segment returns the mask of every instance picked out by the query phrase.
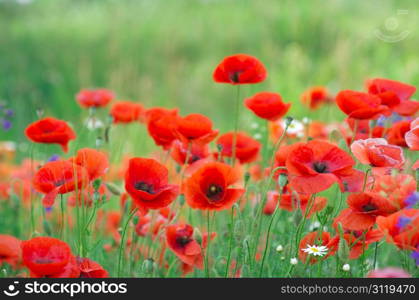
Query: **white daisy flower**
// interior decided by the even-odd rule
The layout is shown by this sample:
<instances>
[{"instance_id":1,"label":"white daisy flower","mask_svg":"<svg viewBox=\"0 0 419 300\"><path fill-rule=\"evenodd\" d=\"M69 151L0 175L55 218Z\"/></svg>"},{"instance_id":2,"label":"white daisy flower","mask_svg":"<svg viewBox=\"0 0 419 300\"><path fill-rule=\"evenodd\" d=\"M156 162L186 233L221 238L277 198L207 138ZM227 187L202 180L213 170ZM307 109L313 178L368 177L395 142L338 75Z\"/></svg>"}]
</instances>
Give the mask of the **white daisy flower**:
<instances>
[{"instance_id":1,"label":"white daisy flower","mask_svg":"<svg viewBox=\"0 0 419 300\"><path fill-rule=\"evenodd\" d=\"M283 250L283 246L282 245L278 245L276 248L277 253L278 252L282 252Z\"/></svg>"},{"instance_id":2,"label":"white daisy flower","mask_svg":"<svg viewBox=\"0 0 419 300\"><path fill-rule=\"evenodd\" d=\"M301 250L307 253L315 256L319 256L321 257L325 255L327 253L328 249L326 246L322 246L310 245L307 244L307 248Z\"/></svg>"},{"instance_id":3,"label":"white daisy flower","mask_svg":"<svg viewBox=\"0 0 419 300\"><path fill-rule=\"evenodd\" d=\"M291 265L297 265L298 263L298 259L296 258L291 258L290 261Z\"/></svg>"},{"instance_id":4,"label":"white daisy flower","mask_svg":"<svg viewBox=\"0 0 419 300\"><path fill-rule=\"evenodd\" d=\"M346 271L350 271L350 265L348 264L344 264L342 268L342 270L348 272Z\"/></svg>"}]
</instances>

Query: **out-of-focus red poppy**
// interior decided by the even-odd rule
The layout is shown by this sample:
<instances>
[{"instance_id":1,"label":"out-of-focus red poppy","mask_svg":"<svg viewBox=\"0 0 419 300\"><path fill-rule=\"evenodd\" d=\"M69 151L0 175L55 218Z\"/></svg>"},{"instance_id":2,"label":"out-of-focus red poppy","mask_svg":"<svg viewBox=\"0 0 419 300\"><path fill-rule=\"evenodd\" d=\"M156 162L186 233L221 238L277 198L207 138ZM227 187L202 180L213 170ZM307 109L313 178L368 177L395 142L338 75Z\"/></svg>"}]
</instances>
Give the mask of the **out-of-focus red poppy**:
<instances>
[{"instance_id":1,"label":"out-of-focus red poppy","mask_svg":"<svg viewBox=\"0 0 419 300\"><path fill-rule=\"evenodd\" d=\"M190 114L184 117L180 117L176 118L176 128L175 130L179 139L185 143L192 142L204 144L207 144L213 140L218 134L218 130L212 130L212 121L204 115L200 114Z\"/></svg>"},{"instance_id":2,"label":"out-of-focus red poppy","mask_svg":"<svg viewBox=\"0 0 419 300\"><path fill-rule=\"evenodd\" d=\"M74 161L74 163L83 167L86 169L89 175L89 179L92 181L103 176L109 168L109 163L107 155L103 152L99 151L95 149L87 148L82 149L78 150L76 156L69 161Z\"/></svg>"},{"instance_id":3,"label":"out-of-focus red poppy","mask_svg":"<svg viewBox=\"0 0 419 300\"><path fill-rule=\"evenodd\" d=\"M209 149L207 144L195 143L186 144L176 139L172 144L170 154L173 159L180 165L186 164L186 160L188 156L187 164L191 164L197 161L205 158L209 156ZM188 150L190 152L188 155Z\"/></svg>"},{"instance_id":4,"label":"out-of-focus red poppy","mask_svg":"<svg viewBox=\"0 0 419 300\"><path fill-rule=\"evenodd\" d=\"M177 122L178 114L177 108L172 110L157 107L146 110L145 117L148 133L153 139L156 145L161 146L166 150L170 148L171 144L177 137L175 131Z\"/></svg>"},{"instance_id":5,"label":"out-of-focus red poppy","mask_svg":"<svg viewBox=\"0 0 419 300\"><path fill-rule=\"evenodd\" d=\"M105 225L106 229L106 232L111 234L113 238L116 243L120 243L121 237L119 230L119 229L121 225L121 213L118 211L111 211L106 214L106 221Z\"/></svg>"},{"instance_id":6,"label":"out-of-focus red poppy","mask_svg":"<svg viewBox=\"0 0 419 300\"><path fill-rule=\"evenodd\" d=\"M299 193L312 194L320 192L329 188L334 183L338 183L342 191L356 192L361 190L363 177L363 172L353 169L355 162L350 155L338 147L325 141L316 140L312 140L293 149L289 154L286 161L286 166L288 170L291 187Z\"/></svg>"},{"instance_id":7,"label":"out-of-focus red poppy","mask_svg":"<svg viewBox=\"0 0 419 300\"><path fill-rule=\"evenodd\" d=\"M268 92L260 92L245 100L245 104L247 108L251 110L255 115L263 119L271 121L275 121L283 117L288 111L291 105L290 103L284 103L280 94L276 93Z\"/></svg>"},{"instance_id":8,"label":"out-of-focus red poppy","mask_svg":"<svg viewBox=\"0 0 419 300\"><path fill-rule=\"evenodd\" d=\"M135 227L136 233L140 236L144 237L150 234L152 238L155 238L164 224L168 223L168 219L159 213L154 219L148 214L146 215L141 215L141 213L138 213L139 217L139 220Z\"/></svg>"},{"instance_id":9,"label":"out-of-focus red poppy","mask_svg":"<svg viewBox=\"0 0 419 300\"><path fill-rule=\"evenodd\" d=\"M411 275L402 269L398 268L388 267L390 268L378 269L369 272L366 277L369 278L411 278Z\"/></svg>"},{"instance_id":10,"label":"out-of-focus red poppy","mask_svg":"<svg viewBox=\"0 0 419 300\"><path fill-rule=\"evenodd\" d=\"M382 239L383 235L379 230L371 229L367 231L347 231L343 234L343 238L346 242L350 249L349 255L348 259L356 259L360 257L364 251L366 251L369 247L369 245ZM333 238L332 238L327 246L332 249L336 249L338 247L341 236L337 235Z\"/></svg>"},{"instance_id":11,"label":"out-of-focus red poppy","mask_svg":"<svg viewBox=\"0 0 419 300\"><path fill-rule=\"evenodd\" d=\"M397 113L404 116L411 116L415 114L419 109L419 102L409 99L416 92L416 87L408 84L388 79L377 78L372 80L367 81L366 85L369 93L376 95L381 98L382 104L387 106Z\"/></svg>"},{"instance_id":12,"label":"out-of-focus red poppy","mask_svg":"<svg viewBox=\"0 0 419 300\"><path fill-rule=\"evenodd\" d=\"M94 200L95 194L95 190L94 188L91 184L89 187L82 189L84 190L79 190L71 195L67 198L67 202L69 206L84 206L88 207L92 206ZM105 184L101 184L98 189L99 199L99 201L102 201L103 199L108 200L110 196L109 192Z\"/></svg>"},{"instance_id":13,"label":"out-of-focus red poppy","mask_svg":"<svg viewBox=\"0 0 419 300\"><path fill-rule=\"evenodd\" d=\"M30 124L25 130L25 134L29 140L37 143L58 144L61 146L64 152L68 152L68 144L70 140L74 140L76 137L76 135L72 128L64 121L56 119L51 117L49 117L36 121Z\"/></svg>"},{"instance_id":14,"label":"out-of-focus red poppy","mask_svg":"<svg viewBox=\"0 0 419 300\"><path fill-rule=\"evenodd\" d=\"M33 273L37 275L31 277L50 277L54 275L63 272L66 265L70 262L71 254L71 249L66 243L58 239L50 237L37 237L26 241L22 241L21 248L22 246L22 254L23 264Z\"/></svg>"},{"instance_id":15,"label":"out-of-focus red poppy","mask_svg":"<svg viewBox=\"0 0 419 300\"><path fill-rule=\"evenodd\" d=\"M326 207L327 203L327 198L323 197L316 197L311 201L315 201L309 205L309 202L311 198L311 195L304 194L292 193L286 189L286 192L282 194L281 198L279 200L279 192L273 191L268 192L267 201L264 210L264 214L272 214L278 204L280 208L291 212L300 209L302 212L302 216L306 215L306 211L310 205L310 210L307 214L307 218L310 218L313 214L322 210Z\"/></svg>"},{"instance_id":16,"label":"out-of-focus red poppy","mask_svg":"<svg viewBox=\"0 0 419 300\"><path fill-rule=\"evenodd\" d=\"M315 139L327 139L329 134L329 131L325 123L316 121L312 121L308 126L308 129L307 134L310 138Z\"/></svg>"},{"instance_id":17,"label":"out-of-focus red poppy","mask_svg":"<svg viewBox=\"0 0 419 300\"><path fill-rule=\"evenodd\" d=\"M402 147L408 147L405 138L406 133L410 130L410 127L411 121L407 120L402 120L404 121L399 121L394 123L388 130L387 133L387 137L388 143Z\"/></svg>"},{"instance_id":18,"label":"out-of-focus red poppy","mask_svg":"<svg viewBox=\"0 0 419 300\"><path fill-rule=\"evenodd\" d=\"M304 236L300 242L299 247L299 259L305 263L308 257L311 265L322 259L325 259L335 253L337 249L336 247L330 248L329 245L331 238L330 234L327 232L322 232L321 238L319 232L312 232ZM326 246L328 250L327 254L325 256L318 258L314 256L311 256L307 253L302 250L308 247L309 245L312 246L314 245L319 246Z\"/></svg>"},{"instance_id":19,"label":"out-of-focus red poppy","mask_svg":"<svg viewBox=\"0 0 419 300\"><path fill-rule=\"evenodd\" d=\"M243 132L237 132L236 143L236 152L235 150L236 158L242 163L250 163L256 160L258 157L261 147L260 143ZM233 153L233 144L235 132L229 132L222 135L217 139L216 143L219 148L221 148L221 156L232 157Z\"/></svg>"},{"instance_id":20,"label":"out-of-focus red poppy","mask_svg":"<svg viewBox=\"0 0 419 300\"><path fill-rule=\"evenodd\" d=\"M109 113L113 118L113 123L117 124L120 123L129 123L141 120L143 113L144 115L145 109L140 103L127 101L120 101L115 103L114 103Z\"/></svg>"},{"instance_id":21,"label":"out-of-focus red poppy","mask_svg":"<svg viewBox=\"0 0 419 300\"><path fill-rule=\"evenodd\" d=\"M315 86L311 88L310 88L304 92L301 96L301 102L307 106L312 110L318 109L320 106L326 103L332 102L333 100L332 96L329 93L326 87L322 86Z\"/></svg>"},{"instance_id":22,"label":"out-of-focus red poppy","mask_svg":"<svg viewBox=\"0 0 419 300\"><path fill-rule=\"evenodd\" d=\"M405 199L416 190L416 182L414 177L408 174L395 174L389 175L375 176L374 181L368 185L372 192L378 194L387 199L389 203L398 209L402 209L407 205L404 202Z\"/></svg>"},{"instance_id":23,"label":"out-of-focus red poppy","mask_svg":"<svg viewBox=\"0 0 419 300\"><path fill-rule=\"evenodd\" d=\"M238 84L251 84L258 83L264 81L267 76L267 72L263 64L255 57L244 54L237 54L231 56L225 57L222 61L216 68L213 74L213 78L215 82L222 83L226 83L235 85Z\"/></svg>"},{"instance_id":24,"label":"out-of-focus red poppy","mask_svg":"<svg viewBox=\"0 0 419 300\"><path fill-rule=\"evenodd\" d=\"M346 135L348 146L354 140L373 138L379 138L383 137L385 130L385 128L381 126L376 126L372 128L370 126L370 120L356 120L352 118L348 118L345 120L354 134L350 135Z\"/></svg>"},{"instance_id":25,"label":"out-of-focus red poppy","mask_svg":"<svg viewBox=\"0 0 419 300\"><path fill-rule=\"evenodd\" d=\"M405 141L407 145L410 149L411 150L415 151L419 151L419 117L412 121L410 125L410 129L405 135Z\"/></svg>"},{"instance_id":26,"label":"out-of-focus red poppy","mask_svg":"<svg viewBox=\"0 0 419 300\"><path fill-rule=\"evenodd\" d=\"M157 209L165 207L175 200L179 193L179 187L176 185L172 185L168 184L168 169L157 161L153 159L141 158L134 158L129 161L129 166L125 176L125 187L127 191L133 199L134 203L141 209Z\"/></svg>"},{"instance_id":27,"label":"out-of-focus red poppy","mask_svg":"<svg viewBox=\"0 0 419 300\"><path fill-rule=\"evenodd\" d=\"M21 241L15 237L10 235L2 234L0 234L0 264L1 266L4 262L5 263L9 264L12 268L16 268L20 262L21 260Z\"/></svg>"},{"instance_id":28,"label":"out-of-focus red poppy","mask_svg":"<svg viewBox=\"0 0 419 300\"><path fill-rule=\"evenodd\" d=\"M185 181L185 197L188 204L193 208L207 210L221 210L230 208L240 197L244 193L244 189L238 188L231 188L230 186L236 183L239 179L239 174L237 170L226 164L219 162L209 162L211 163L204 164Z\"/></svg>"},{"instance_id":29,"label":"out-of-focus red poppy","mask_svg":"<svg viewBox=\"0 0 419 300\"><path fill-rule=\"evenodd\" d=\"M80 106L85 108L96 107L103 107L107 105L110 101L114 99L114 95L112 91L105 89L83 89L76 95L76 99Z\"/></svg>"},{"instance_id":30,"label":"out-of-focus red poppy","mask_svg":"<svg viewBox=\"0 0 419 300\"><path fill-rule=\"evenodd\" d=\"M32 180L33 187L39 192L45 194L43 201L43 206L49 207L53 205L55 199L58 194L63 194L74 191L76 189L82 189L88 184L88 175L86 169L78 165L73 164L68 161L55 161L47 163L37 171Z\"/></svg>"},{"instance_id":31,"label":"out-of-focus red poppy","mask_svg":"<svg viewBox=\"0 0 419 300\"><path fill-rule=\"evenodd\" d=\"M342 210L335 220L336 224L340 223L345 230L358 231L369 229L374 225L377 217L380 216L386 216L398 210L397 207L393 206L387 199L377 194L366 192L362 193L350 194L347 200L348 206L349 208Z\"/></svg>"},{"instance_id":32,"label":"out-of-focus red poppy","mask_svg":"<svg viewBox=\"0 0 419 300\"><path fill-rule=\"evenodd\" d=\"M346 114L351 118L356 119L373 119L377 118L381 114L388 115L390 111L387 106L381 104L381 99L377 96L371 94L355 91L349 90L345 90L338 93L336 97L336 102L339 108Z\"/></svg>"},{"instance_id":33,"label":"out-of-focus red poppy","mask_svg":"<svg viewBox=\"0 0 419 300\"><path fill-rule=\"evenodd\" d=\"M191 225L185 224L176 224L174 225L170 225L166 227L166 241L168 246L181 261L185 264L191 267L194 267L199 269L203 269L203 256L202 252L201 247L198 242L193 239L193 229Z\"/></svg>"},{"instance_id":34,"label":"out-of-focus red poppy","mask_svg":"<svg viewBox=\"0 0 419 300\"><path fill-rule=\"evenodd\" d=\"M77 258L77 263L80 270L80 277L83 278L108 278L109 276L108 272L99 264L96 262L88 258Z\"/></svg>"},{"instance_id":35,"label":"out-of-focus red poppy","mask_svg":"<svg viewBox=\"0 0 419 300\"><path fill-rule=\"evenodd\" d=\"M415 93L416 89L414 86L400 82L392 80L380 78L369 80L366 83L367 88L369 93L376 95L381 98L383 106L384 104L391 108L395 107L403 101L407 100Z\"/></svg>"},{"instance_id":36,"label":"out-of-focus red poppy","mask_svg":"<svg viewBox=\"0 0 419 300\"><path fill-rule=\"evenodd\" d=\"M389 216L385 217L378 217L376 221L379 229L385 236L388 242L394 243L399 249L415 250L419 244L419 209L403 209Z\"/></svg>"},{"instance_id":37,"label":"out-of-focus red poppy","mask_svg":"<svg viewBox=\"0 0 419 300\"><path fill-rule=\"evenodd\" d=\"M353 142L351 146L351 150L355 157L363 164L369 165L373 167L392 167L397 168L402 166L405 161L402 148L398 146L393 145L389 145L386 139L380 138L369 138L371 139L359 140Z\"/></svg>"}]
</instances>

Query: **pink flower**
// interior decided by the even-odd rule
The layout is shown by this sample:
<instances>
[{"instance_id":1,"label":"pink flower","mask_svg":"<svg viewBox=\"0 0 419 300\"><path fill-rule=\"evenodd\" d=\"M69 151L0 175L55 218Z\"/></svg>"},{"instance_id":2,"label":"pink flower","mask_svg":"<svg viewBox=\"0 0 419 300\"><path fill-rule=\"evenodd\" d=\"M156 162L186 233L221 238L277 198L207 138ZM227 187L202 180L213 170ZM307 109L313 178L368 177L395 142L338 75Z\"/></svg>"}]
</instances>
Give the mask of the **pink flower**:
<instances>
[{"instance_id":1,"label":"pink flower","mask_svg":"<svg viewBox=\"0 0 419 300\"><path fill-rule=\"evenodd\" d=\"M410 149L410 150L417 151L419 150L419 117L410 123L410 131L406 132L405 137L406 144L407 144Z\"/></svg>"},{"instance_id":2,"label":"pink flower","mask_svg":"<svg viewBox=\"0 0 419 300\"><path fill-rule=\"evenodd\" d=\"M354 155L362 164L366 164L375 167L399 167L404 164L405 160L403 155L403 151L401 147L394 145L389 145L386 139L380 138L371 138L363 140L358 140L352 143L351 150Z\"/></svg>"}]
</instances>

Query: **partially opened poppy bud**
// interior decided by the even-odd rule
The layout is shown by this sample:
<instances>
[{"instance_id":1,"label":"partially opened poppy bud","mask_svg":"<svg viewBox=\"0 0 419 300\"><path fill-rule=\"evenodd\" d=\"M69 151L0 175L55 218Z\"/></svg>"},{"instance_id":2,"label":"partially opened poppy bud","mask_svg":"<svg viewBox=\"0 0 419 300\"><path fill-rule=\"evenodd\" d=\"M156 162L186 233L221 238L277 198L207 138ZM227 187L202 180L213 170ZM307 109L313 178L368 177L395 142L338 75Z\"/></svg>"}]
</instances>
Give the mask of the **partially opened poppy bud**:
<instances>
[{"instance_id":1,"label":"partially opened poppy bud","mask_svg":"<svg viewBox=\"0 0 419 300\"><path fill-rule=\"evenodd\" d=\"M237 54L231 56L225 57L221 63L217 66L213 74L213 78L215 82L233 84L233 85L240 84L251 84L258 83L266 79L267 74L266 70L263 64L256 58L252 56L244 54Z\"/></svg>"}]
</instances>

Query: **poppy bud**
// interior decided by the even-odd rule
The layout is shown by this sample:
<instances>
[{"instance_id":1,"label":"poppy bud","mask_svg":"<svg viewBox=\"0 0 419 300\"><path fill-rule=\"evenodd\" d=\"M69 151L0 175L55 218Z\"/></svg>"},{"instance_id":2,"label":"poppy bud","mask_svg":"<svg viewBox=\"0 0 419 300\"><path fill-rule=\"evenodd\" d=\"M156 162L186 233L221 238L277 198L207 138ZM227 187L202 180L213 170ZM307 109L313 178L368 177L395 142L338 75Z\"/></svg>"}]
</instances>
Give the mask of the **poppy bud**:
<instances>
[{"instance_id":1,"label":"poppy bud","mask_svg":"<svg viewBox=\"0 0 419 300\"><path fill-rule=\"evenodd\" d=\"M348 245L345 239L344 238L340 238L338 248L338 255L339 259L345 261L349 256L349 254L350 250Z\"/></svg>"},{"instance_id":2,"label":"poppy bud","mask_svg":"<svg viewBox=\"0 0 419 300\"><path fill-rule=\"evenodd\" d=\"M101 184L101 180L100 179L96 179L95 181L94 179L93 186L94 190L97 191L99 190Z\"/></svg>"},{"instance_id":3,"label":"poppy bud","mask_svg":"<svg viewBox=\"0 0 419 300\"><path fill-rule=\"evenodd\" d=\"M294 119L292 117L288 116L285 118L285 125L287 129L291 124Z\"/></svg>"},{"instance_id":4,"label":"poppy bud","mask_svg":"<svg viewBox=\"0 0 419 300\"><path fill-rule=\"evenodd\" d=\"M118 186L115 185L115 184L108 182L107 181L106 186L111 193L117 196L120 196L122 192L121 191Z\"/></svg>"},{"instance_id":5,"label":"poppy bud","mask_svg":"<svg viewBox=\"0 0 419 300\"><path fill-rule=\"evenodd\" d=\"M288 182L288 178L287 174L283 173L281 173L278 178L278 185L282 188L286 186Z\"/></svg>"},{"instance_id":6,"label":"poppy bud","mask_svg":"<svg viewBox=\"0 0 419 300\"><path fill-rule=\"evenodd\" d=\"M202 240L203 240L201 231L196 227L195 226L193 233L193 239L196 240L197 243L202 246Z\"/></svg>"},{"instance_id":7,"label":"poppy bud","mask_svg":"<svg viewBox=\"0 0 419 300\"><path fill-rule=\"evenodd\" d=\"M154 260L151 258L145 259L142 265L142 270L144 274L152 274L154 270Z\"/></svg>"},{"instance_id":8,"label":"poppy bud","mask_svg":"<svg viewBox=\"0 0 419 300\"><path fill-rule=\"evenodd\" d=\"M248 172L247 171L244 175L244 181L245 187L249 181L251 177L251 174Z\"/></svg>"},{"instance_id":9,"label":"poppy bud","mask_svg":"<svg viewBox=\"0 0 419 300\"><path fill-rule=\"evenodd\" d=\"M182 193L179 197L179 202L180 206L183 206L185 202L185 198L183 194Z\"/></svg>"}]
</instances>

